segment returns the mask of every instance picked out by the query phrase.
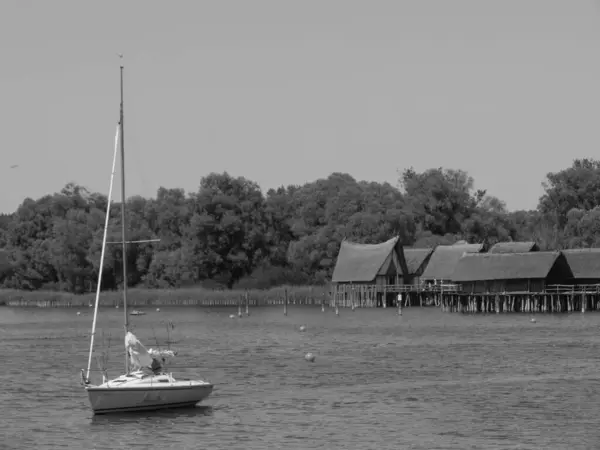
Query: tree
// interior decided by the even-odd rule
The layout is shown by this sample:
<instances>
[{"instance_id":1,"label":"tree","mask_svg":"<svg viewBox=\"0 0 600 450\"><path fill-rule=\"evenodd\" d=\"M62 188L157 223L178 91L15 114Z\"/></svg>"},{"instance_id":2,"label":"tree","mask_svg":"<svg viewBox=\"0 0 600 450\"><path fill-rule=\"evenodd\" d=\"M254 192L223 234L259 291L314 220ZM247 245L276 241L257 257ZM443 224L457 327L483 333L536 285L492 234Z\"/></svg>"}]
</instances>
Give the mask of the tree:
<instances>
[{"instance_id":1,"label":"tree","mask_svg":"<svg viewBox=\"0 0 600 450\"><path fill-rule=\"evenodd\" d=\"M576 159L570 167L554 173L547 173L546 181L542 184L545 192L540 199L538 208L541 213L547 215L547 220L552 220L560 227L564 227L568 219L567 216L570 211L575 208L586 210L591 210L600 204L600 161L592 159Z\"/></svg>"},{"instance_id":2,"label":"tree","mask_svg":"<svg viewBox=\"0 0 600 450\"><path fill-rule=\"evenodd\" d=\"M401 173L399 189L387 183L358 181L348 174L336 172L327 177L299 186L284 186L270 190L264 195L256 183L243 177L214 173L202 178L197 192L189 194L182 189L159 188L154 198L132 197L126 201L127 239L137 241L157 239L161 242L129 244L127 253L128 285L158 288L177 287L197 284L228 287L239 286L265 288L280 284L324 283L330 280L342 239L365 243L376 243L398 236L404 246L429 247L463 240L491 245L501 241L534 241L544 250L600 246L600 161L576 160L571 167L547 176L544 193L536 210L509 212L501 200L474 188L474 180L465 171L435 168L419 173L410 168ZM94 193L75 183L69 183L60 192L35 199L26 198L13 214L0 215L0 287L22 289L59 289L75 293L96 289L108 199L105 195ZM102 289L117 289L123 285L123 265L120 204L114 203L111 208L106 248L103 269Z\"/></svg>"},{"instance_id":3,"label":"tree","mask_svg":"<svg viewBox=\"0 0 600 450\"><path fill-rule=\"evenodd\" d=\"M600 206L589 210L574 208L567 213L567 222L564 231L564 239L565 243L568 248L583 248L600 247Z\"/></svg>"},{"instance_id":4,"label":"tree","mask_svg":"<svg viewBox=\"0 0 600 450\"><path fill-rule=\"evenodd\" d=\"M359 242L368 243L381 242L397 235L405 245L410 245L414 241L415 225L412 214L406 207L405 201L401 193L388 183L376 183L358 182L348 174L335 173L326 178L305 185L294 192L294 197L289 204L293 204L292 231L295 239L289 243L288 261L296 270L301 271L318 283L325 282L331 275L341 242L345 238Z\"/></svg>"},{"instance_id":5,"label":"tree","mask_svg":"<svg viewBox=\"0 0 600 450\"><path fill-rule=\"evenodd\" d=\"M192 212L187 237L191 242L191 250L197 270L196 278L220 278L229 287L244 276L250 274L266 253L264 219L264 198L258 185L242 177L234 178L227 173L221 174L212 173L201 180L199 192L192 197Z\"/></svg>"},{"instance_id":6,"label":"tree","mask_svg":"<svg viewBox=\"0 0 600 450\"><path fill-rule=\"evenodd\" d=\"M418 174L414 169L410 168L403 171L399 180L399 185L409 199L415 218L423 231L427 231L437 235L456 234L461 232L463 221L471 215L485 196L486 192L482 190L474 191L474 181L467 173L461 170L446 169L440 168L427 170Z\"/></svg>"}]
</instances>

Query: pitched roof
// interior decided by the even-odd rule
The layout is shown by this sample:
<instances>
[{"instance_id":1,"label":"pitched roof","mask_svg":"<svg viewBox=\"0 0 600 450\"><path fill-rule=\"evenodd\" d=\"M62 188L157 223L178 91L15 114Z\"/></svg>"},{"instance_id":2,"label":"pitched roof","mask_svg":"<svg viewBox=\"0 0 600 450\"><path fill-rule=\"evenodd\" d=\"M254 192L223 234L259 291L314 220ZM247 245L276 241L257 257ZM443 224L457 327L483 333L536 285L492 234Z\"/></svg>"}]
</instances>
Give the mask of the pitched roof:
<instances>
[{"instance_id":1,"label":"pitched roof","mask_svg":"<svg viewBox=\"0 0 600 450\"><path fill-rule=\"evenodd\" d=\"M584 249L568 249L562 251L573 273L573 278L588 279L600 278L600 248L588 248Z\"/></svg>"},{"instance_id":2,"label":"pitched roof","mask_svg":"<svg viewBox=\"0 0 600 450\"><path fill-rule=\"evenodd\" d=\"M346 241L342 241L333 273L332 278L332 282L368 282L374 280L380 270L390 255L396 244L398 236L383 243L377 244L362 244Z\"/></svg>"},{"instance_id":3,"label":"pitched roof","mask_svg":"<svg viewBox=\"0 0 600 450\"><path fill-rule=\"evenodd\" d=\"M560 252L527 252L525 253L499 253L469 254L465 255L458 261L451 279L456 282L497 280L520 279L535 279L546 278L554 265L558 257L562 256Z\"/></svg>"},{"instance_id":4,"label":"pitched roof","mask_svg":"<svg viewBox=\"0 0 600 450\"><path fill-rule=\"evenodd\" d=\"M497 242L489 251L489 253L523 253L528 252L539 251L539 248L535 242Z\"/></svg>"},{"instance_id":5,"label":"pitched roof","mask_svg":"<svg viewBox=\"0 0 600 450\"><path fill-rule=\"evenodd\" d=\"M452 245L440 245L436 247L422 276L421 279L438 279L447 280L451 278L456 264L465 253L477 253L481 252L483 248L483 244L456 244Z\"/></svg>"},{"instance_id":6,"label":"pitched roof","mask_svg":"<svg viewBox=\"0 0 600 450\"><path fill-rule=\"evenodd\" d=\"M427 260L433 251L433 248L404 248L404 252L405 258L410 274L415 274Z\"/></svg>"}]
</instances>

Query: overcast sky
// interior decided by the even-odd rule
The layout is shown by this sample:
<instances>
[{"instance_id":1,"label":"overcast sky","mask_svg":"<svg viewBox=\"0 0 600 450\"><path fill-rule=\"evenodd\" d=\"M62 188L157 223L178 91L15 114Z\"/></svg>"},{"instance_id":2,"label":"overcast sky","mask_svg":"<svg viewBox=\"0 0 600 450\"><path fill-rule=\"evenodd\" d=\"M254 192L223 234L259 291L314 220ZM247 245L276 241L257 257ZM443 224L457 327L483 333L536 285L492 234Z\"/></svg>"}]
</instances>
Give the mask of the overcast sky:
<instances>
[{"instance_id":1,"label":"overcast sky","mask_svg":"<svg viewBox=\"0 0 600 450\"><path fill-rule=\"evenodd\" d=\"M125 97L128 195L154 196L159 186L196 190L202 176L214 171L244 176L258 182L263 189L315 180L336 171L351 173L355 178L396 183L398 170L412 166L418 170L439 166L468 170L477 185L505 201L510 209L535 208L546 173L567 167L575 157L600 157L600 6L592 0L361 0L148 1L4 0L0 6L0 119L1 123L0 212L12 212L24 199L58 191L70 180L107 194L119 100L119 51L125 54L126 78Z\"/></svg>"}]
</instances>

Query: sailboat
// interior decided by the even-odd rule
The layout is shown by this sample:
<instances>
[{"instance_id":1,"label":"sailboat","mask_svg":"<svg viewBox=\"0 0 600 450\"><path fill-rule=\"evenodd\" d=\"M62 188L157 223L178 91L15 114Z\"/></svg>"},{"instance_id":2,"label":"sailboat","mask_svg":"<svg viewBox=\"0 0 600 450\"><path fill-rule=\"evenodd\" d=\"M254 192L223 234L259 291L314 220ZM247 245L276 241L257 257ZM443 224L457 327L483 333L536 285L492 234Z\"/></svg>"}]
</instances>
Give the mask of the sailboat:
<instances>
[{"instance_id":1,"label":"sailboat","mask_svg":"<svg viewBox=\"0 0 600 450\"><path fill-rule=\"evenodd\" d=\"M123 263L123 305L125 340L125 374L109 380L105 371L102 377L102 383L97 385L91 384L90 375L100 295L104 259L109 220L113 184L118 151L120 146L121 166L121 189L122 251L124 263L128 242L126 238L125 189L124 119L123 96L123 75L124 67L121 58L120 73L121 98L120 107L120 120L117 126L111 176L99 269L89 353L87 371L81 370L82 383L88 395L90 404L94 414L101 414L134 411L142 411L194 406L209 396L213 390L213 384L204 380L176 379L164 367L169 359L176 355L172 350L148 350L129 329L127 306L127 264Z\"/></svg>"}]
</instances>

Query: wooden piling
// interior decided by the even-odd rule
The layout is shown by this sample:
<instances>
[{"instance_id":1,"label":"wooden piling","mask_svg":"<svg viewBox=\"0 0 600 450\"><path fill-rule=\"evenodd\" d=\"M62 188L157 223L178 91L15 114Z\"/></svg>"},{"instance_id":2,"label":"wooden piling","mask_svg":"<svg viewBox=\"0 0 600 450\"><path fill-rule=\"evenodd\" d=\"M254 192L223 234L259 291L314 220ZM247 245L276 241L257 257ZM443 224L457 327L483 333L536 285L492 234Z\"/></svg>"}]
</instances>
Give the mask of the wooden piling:
<instances>
[{"instance_id":1,"label":"wooden piling","mask_svg":"<svg viewBox=\"0 0 600 450\"><path fill-rule=\"evenodd\" d=\"M568 313L578 311L584 313L591 310L596 311L600 309L600 285L563 286L558 285L547 287L544 291L536 292L499 292L495 293L485 292L459 292L446 293L441 296L439 306L444 312L479 313L504 313L519 312L528 314L545 313Z\"/></svg>"},{"instance_id":2,"label":"wooden piling","mask_svg":"<svg viewBox=\"0 0 600 450\"><path fill-rule=\"evenodd\" d=\"M238 311L249 315L250 306L283 306L286 316L291 301L304 305L321 305L321 309L324 313L326 303L338 311L342 307L387 307L387 296L393 294L396 300L395 308L438 306L443 312L480 313L504 313L519 312L531 314L540 313L586 312L599 310L600 302L600 285L558 286L548 286L541 292L467 292L456 289L423 288L422 286L393 286L333 284L327 295L306 289L296 295L288 289L283 289L270 293L251 295L249 291L233 292L229 296L225 293L216 293L212 295L187 298L178 293L157 296L147 295L132 296L129 303L133 307L181 306L238 307ZM68 307L87 308L90 296L59 296L47 298L40 296L25 300L24 296L17 293L3 301L8 306L51 308ZM119 306L119 298L106 296L100 306Z\"/></svg>"}]
</instances>

